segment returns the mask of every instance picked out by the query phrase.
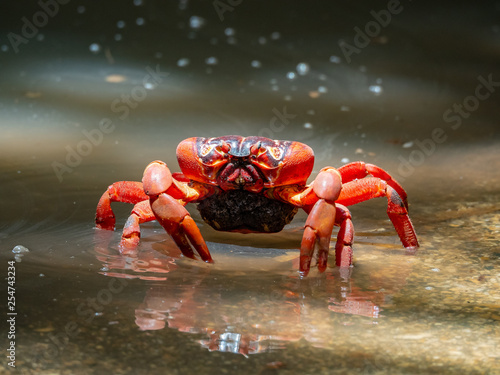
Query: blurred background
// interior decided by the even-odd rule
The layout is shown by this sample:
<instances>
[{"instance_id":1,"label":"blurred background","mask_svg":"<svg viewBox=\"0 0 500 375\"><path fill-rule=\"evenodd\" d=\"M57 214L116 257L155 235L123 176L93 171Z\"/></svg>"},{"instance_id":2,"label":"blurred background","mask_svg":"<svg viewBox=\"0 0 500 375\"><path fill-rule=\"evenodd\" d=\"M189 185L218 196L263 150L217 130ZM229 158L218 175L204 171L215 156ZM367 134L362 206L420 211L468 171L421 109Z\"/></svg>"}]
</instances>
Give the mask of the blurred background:
<instances>
[{"instance_id":1,"label":"blurred background","mask_svg":"<svg viewBox=\"0 0 500 375\"><path fill-rule=\"evenodd\" d=\"M483 373L499 371L499 199L500 1L469 2L361 1L357 2L212 0L155 1L151 0L102 1L39 0L2 3L0 17L0 254L6 274L8 260L16 259L17 331L17 371L28 373L212 373L229 372L252 373ZM193 205L190 209L218 263L211 268L181 258L172 242L156 223L145 224L139 255L132 260L117 253L120 231L131 207L117 204L118 230L104 239L93 227L96 202L109 184L121 180L140 180L146 164L158 158L178 172L175 149L180 140L195 136L213 137L227 134L254 135L305 142L314 149L316 159L311 181L321 168L361 160L382 166L407 189L411 214L422 246L418 254L408 258L386 216L384 199L351 208L356 231L355 264L349 279L338 273L333 263L325 275L313 274L307 281L298 281L295 267L305 216L302 212L282 233L267 236L218 233L203 224ZM75 322L80 333L71 335L65 330L69 322ZM111 280L128 280L123 290L111 285ZM87 301L100 296L100 310Z\"/></svg>"}]
</instances>

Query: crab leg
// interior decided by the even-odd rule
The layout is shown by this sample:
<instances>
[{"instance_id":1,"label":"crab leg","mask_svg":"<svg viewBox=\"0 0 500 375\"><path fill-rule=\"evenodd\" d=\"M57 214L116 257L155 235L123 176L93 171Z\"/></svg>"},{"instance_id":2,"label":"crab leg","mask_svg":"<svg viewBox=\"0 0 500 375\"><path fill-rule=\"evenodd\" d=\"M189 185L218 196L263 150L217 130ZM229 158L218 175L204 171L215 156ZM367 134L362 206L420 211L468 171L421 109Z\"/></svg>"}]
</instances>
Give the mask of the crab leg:
<instances>
[{"instance_id":1,"label":"crab leg","mask_svg":"<svg viewBox=\"0 0 500 375\"><path fill-rule=\"evenodd\" d=\"M344 206L337 203L336 208L335 224L341 227L337 236L337 240L335 248L336 250L336 265L340 267L348 267L352 265L353 252L352 248L354 233L354 229L349 210Z\"/></svg>"},{"instance_id":2,"label":"crab leg","mask_svg":"<svg viewBox=\"0 0 500 375\"><path fill-rule=\"evenodd\" d=\"M349 182L342 186L342 190L336 202L347 206L355 204L374 198L386 196L388 200L388 206L387 213L397 232L402 243L405 248L415 248L419 246L413 226L408 215L408 212L402 199L396 190L385 181L379 178L371 177L361 179Z\"/></svg>"},{"instance_id":3,"label":"crab leg","mask_svg":"<svg viewBox=\"0 0 500 375\"><path fill-rule=\"evenodd\" d=\"M111 202L120 202L136 204L149 198L144 192L142 183L134 181L120 181L110 185L101 197L98 203L95 217L96 227L100 229L114 230L115 224L115 216L111 208Z\"/></svg>"},{"instance_id":4,"label":"crab leg","mask_svg":"<svg viewBox=\"0 0 500 375\"><path fill-rule=\"evenodd\" d=\"M342 177L342 181L344 184L357 179L361 179L369 175L379 178L383 180L395 190L401 198L404 203L406 209L408 210L407 195L405 191L402 186L389 175L386 171L375 165L359 161L350 163L338 168L338 170Z\"/></svg>"},{"instance_id":5,"label":"crab leg","mask_svg":"<svg viewBox=\"0 0 500 375\"><path fill-rule=\"evenodd\" d=\"M120 244L120 250L123 254L135 250L139 242L140 238L140 224L145 222L152 221L156 219L150 205L149 200L145 200L140 202L135 205L124 227Z\"/></svg>"},{"instance_id":6,"label":"crab leg","mask_svg":"<svg viewBox=\"0 0 500 375\"><path fill-rule=\"evenodd\" d=\"M155 161L148 165L144 173L143 180L144 190L149 197L152 211L158 221L172 238L185 256L191 258L195 258L194 249L205 262L213 262L207 246L198 228L188 212L181 203L169 194L170 192L179 193L191 189L187 186L183 186L172 179L172 175L166 164L160 161Z\"/></svg>"}]
</instances>

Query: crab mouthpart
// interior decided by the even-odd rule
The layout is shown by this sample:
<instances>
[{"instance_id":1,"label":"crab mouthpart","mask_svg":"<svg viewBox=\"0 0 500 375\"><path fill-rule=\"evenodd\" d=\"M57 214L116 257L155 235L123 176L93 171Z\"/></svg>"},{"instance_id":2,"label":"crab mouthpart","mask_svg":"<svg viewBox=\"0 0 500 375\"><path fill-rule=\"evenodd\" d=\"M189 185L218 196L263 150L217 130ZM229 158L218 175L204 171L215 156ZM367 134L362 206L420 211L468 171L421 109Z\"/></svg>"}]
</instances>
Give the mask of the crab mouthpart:
<instances>
[{"instance_id":1,"label":"crab mouthpart","mask_svg":"<svg viewBox=\"0 0 500 375\"><path fill-rule=\"evenodd\" d=\"M221 172L218 179L219 186L224 190L242 189L255 192L261 191L263 187L263 181L257 169L253 165L249 164L229 163Z\"/></svg>"}]
</instances>

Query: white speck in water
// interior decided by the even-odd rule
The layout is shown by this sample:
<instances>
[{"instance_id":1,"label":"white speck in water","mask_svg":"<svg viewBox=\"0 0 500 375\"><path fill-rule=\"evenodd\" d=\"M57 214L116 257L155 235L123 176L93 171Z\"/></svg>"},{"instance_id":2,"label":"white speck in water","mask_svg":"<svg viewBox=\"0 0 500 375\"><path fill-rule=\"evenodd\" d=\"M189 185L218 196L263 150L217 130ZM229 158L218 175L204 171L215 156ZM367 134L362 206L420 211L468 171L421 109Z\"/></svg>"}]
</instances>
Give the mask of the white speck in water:
<instances>
[{"instance_id":1,"label":"white speck in water","mask_svg":"<svg viewBox=\"0 0 500 375\"><path fill-rule=\"evenodd\" d=\"M77 7L77 13L81 14L85 13L86 9L85 6L80 5L80 6Z\"/></svg>"},{"instance_id":2,"label":"white speck in water","mask_svg":"<svg viewBox=\"0 0 500 375\"><path fill-rule=\"evenodd\" d=\"M143 0L133 0L133 4L136 6L140 6L143 5Z\"/></svg>"},{"instance_id":3,"label":"white speck in water","mask_svg":"<svg viewBox=\"0 0 500 375\"><path fill-rule=\"evenodd\" d=\"M144 25L145 21L144 18L140 17L136 19L136 23L139 27L140 26Z\"/></svg>"},{"instance_id":4,"label":"white speck in water","mask_svg":"<svg viewBox=\"0 0 500 375\"><path fill-rule=\"evenodd\" d=\"M253 60L251 63L251 66L254 68L260 68L262 66L261 62L257 60Z\"/></svg>"},{"instance_id":5,"label":"white speck in water","mask_svg":"<svg viewBox=\"0 0 500 375\"><path fill-rule=\"evenodd\" d=\"M436 272L440 272L440 269L438 268L432 268L431 271Z\"/></svg>"},{"instance_id":6,"label":"white speck in water","mask_svg":"<svg viewBox=\"0 0 500 375\"><path fill-rule=\"evenodd\" d=\"M209 57L205 59L205 63L208 65L216 65L218 63L218 59L217 58L212 56L213 57Z\"/></svg>"},{"instance_id":7,"label":"white speck in water","mask_svg":"<svg viewBox=\"0 0 500 375\"><path fill-rule=\"evenodd\" d=\"M124 28L126 24L125 25L125 21L121 20L117 22L117 27L121 29L123 29Z\"/></svg>"},{"instance_id":8,"label":"white speck in water","mask_svg":"<svg viewBox=\"0 0 500 375\"><path fill-rule=\"evenodd\" d=\"M182 58L177 61L177 66L181 67L185 67L189 65L190 64L190 60L187 58Z\"/></svg>"},{"instance_id":9,"label":"white speck in water","mask_svg":"<svg viewBox=\"0 0 500 375\"><path fill-rule=\"evenodd\" d=\"M39 277L45 277L45 274L41 273L40 272Z\"/></svg>"},{"instance_id":10,"label":"white speck in water","mask_svg":"<svg viewBox=\"0 0 500 375\"><path fill-rule=\"evenodd\" d=\"M373 85L369 86L369 91L373 93L377 96L381 95L383 93L383 89L382 86L378 85Z\"/></svg>"},{"instance_id":11,"label":"white speck in water","mask_svg":"<svg viewBox=\"0 0 500 375\"><path fill-rule=\"evenodd\" d=\"M404 148L411 148L413 146L414 142L412 141L407 141L409 142L405 142L402 146Z\"/></svg>"},{"instance_id":12,"label":"white speck in water","mask_svg":"<svg viewBox=\"0 0 500 375\"><path fill-rule=\"evenodd\" d=\"M199 29L204 26L205 22L206 22L204 18L197 16L191 16L189 20L189 24L192 29Z\"/></svg>"},{"instance_id":13,"label":"white speck in water","mask_svg":"<svg viewBox=\"0 0 500 375\"><path fill-rule=\"evenodd\" d=\"M311 123L307 122L308 123L304 123L303 127L306 129L312 129L313 127L313 125Z\"/></svg>"},{"instance_id":14,"label":"white speck in water","mask_svg":"<svg viewBox=\"0 0 500 375\"><path fill-rule=\"evenodd\" d=\"M434 288L430 286L425 287L426 290L433 290Z\"/></svg>"},{"instance_id":15,"label":"white speck in water","mask_svg":"<svg viewBox=\"0 0 500 375\"><path fill-rule=\"evenodd\" d=\"M330 62L339 64L341 61L340 57L333 55L331 55L329 61L330 59Z\"/></svg>"},{"instance_id":16,"label":"white speck in water","mask_svg":"<svg viewBox=\"0 0 500 375\"><path fill-rule=\"evenodd\" d=\"M29 249L21 245L17 245L12 249L12 253L17 254L29 253Z\"/></svg>"},{"instance_id":17,"label":"white speck in water","mask_svg":"<svg viewBox=\"0 0 500 375\"><path fill-rule=\"evenodd\" d=\"M23 172L20 170L17 171L18 175L19 174Z\"/></svg>"},{"instance_id":18,"label":"white speck in water","mask_svg":"<svg viewBox=\"0 0 500 375\"><path fill-rule=\"evenodd\" d=\"M287 78L291 80L295 79L296 78L296 74L293 72L288 72L286 75Z\"/></svg>"},{"instance_id":19,"label":"white speck in water","mask_svg":"<svg viewBox=\"0 0 500 375\"><path fill-rule=\"evenodd\" d=\"M234 36L235 34L235 30L236 29L232 28L229 27L225 29L224 32L226 36Z\"/></svg>"},{"instance_id":20,"label":"white speck in water","mask_svg":"<svg viewBox=\"0 0 500 375\"><path fill-rule=\"evenodd\" d=\"M100 45L96 43L92 43L89 47L90 51L94 53L99 53L101 49L101 46Z\"/></svg>"},{"instance_id":21,"label":"white speck in water","mask_svg":"<svg viewBox=\"0 0 500 375\"><path fill-rule=\"evenodd\" d=\"M259 37L258 39L258 43L263 45L267 43L267 39L264 37Z\"/></svg>"},{"instance_id":22,"label":"white speck in water","mask_svg":"<svg viewBox=\"0 0 500 375\"><path fill-rule=\"evenodd\" d=\"M310 68L308 64L306 63L299 63L296 68L298 74L301 75L305 75L309 72Z\"/></svg>"},{"instance_id":23,"label":"white speck in water","mask_svg":"<svg viewBox=\"0 0 500 375\"><path fill-rule=\"evenodd\" d=\"M145 82L144 84L144 88L148 90L154 90L156 86L156 85L150 82Z\"/></svg>"},{"instance_id":24,"label":"white speck in water","mask_svg":"<svg viewBox=\"0 0 500 375\"><path fill-rule=\"evenodd\" d=\"M318 88L318 92L323 93L327 93L328 91L328 89L324 86L319 86Z\"/></svg>"},{"instance_id":25,"label":"white speck in water","mask_svg":"<svg viewBox=\"0 0 500 375\"><path fill-rule=\"evenodd\" d=\"M281 35L279 32L273 32L271 35L271 39L273 40L277 40L280 39Z\"/></svg>"},{"instance_id":26,"label":"white speck in water","mask_svg":"<svg viewBox=\"0 0 500 375\"><path fill-rule=\"evenodd\" d=\"M342 105L340 108L340 110L344 112L348 112L350 111L350 107L345 105Z\"/></svg>"},{"instance_id":27,"label":"white speck in water","mask_svg":"<svg viewBox=\"0 0 500 375\"><path fill-rule=\"evenodd\" d=\"M350 159L345 157L341 159L341 163L349 163L350 161Z\"/></svg>"},{"instance_id":28,"label":"white speck in water","mask_svg":"<svg viewBox=\"0 0 500 375\"><path fill-rule=\"evenodd\" d=\"M120 33L116 33L118 34L115 34L114 39L117 41L121 41L122 39L122 35Z\"/></svg>"},{"instance_id":29,"label":"white speck in water","mask_svg":"<svg viewBox=\"0 0 500 375\"><path fill-rule=\"evenodd\" d=\"M94 315L97 316L101 316L105 313L101 312L95 312Z\"/></svg>"}]
</instances>

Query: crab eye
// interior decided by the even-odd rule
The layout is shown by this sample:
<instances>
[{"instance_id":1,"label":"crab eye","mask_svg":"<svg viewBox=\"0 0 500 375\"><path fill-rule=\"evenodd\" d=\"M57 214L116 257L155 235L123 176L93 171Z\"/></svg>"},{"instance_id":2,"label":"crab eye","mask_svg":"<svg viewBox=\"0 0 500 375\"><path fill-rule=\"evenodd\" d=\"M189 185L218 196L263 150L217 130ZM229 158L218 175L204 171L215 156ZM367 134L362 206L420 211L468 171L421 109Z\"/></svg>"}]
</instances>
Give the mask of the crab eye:
<instances>
[{"instance_id":1,"label":"crab eye","mask_svg":"<svg viewBox=\"0 0 500 375\"><path fill-rule=\"evenodd\" d=\"M230 146L227 142L223 141L221 141L219 145L216 148L217 151L223 153L227 154L230 150L231 147Z\"/></svg>"},{"instance_id":2,"label":"crab eye","mask_svg":"<svg viewBox=\"0 0 500 375\"><path fill-rule=\"evenodd\" d=\"M259 143L252 145L250 149L250 153L253 155L257 155L261 149L261 142L257 142Z\"/></svg>"}]
</instances>

